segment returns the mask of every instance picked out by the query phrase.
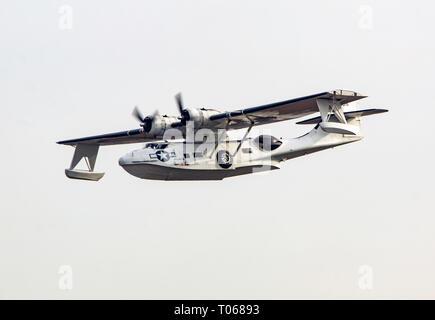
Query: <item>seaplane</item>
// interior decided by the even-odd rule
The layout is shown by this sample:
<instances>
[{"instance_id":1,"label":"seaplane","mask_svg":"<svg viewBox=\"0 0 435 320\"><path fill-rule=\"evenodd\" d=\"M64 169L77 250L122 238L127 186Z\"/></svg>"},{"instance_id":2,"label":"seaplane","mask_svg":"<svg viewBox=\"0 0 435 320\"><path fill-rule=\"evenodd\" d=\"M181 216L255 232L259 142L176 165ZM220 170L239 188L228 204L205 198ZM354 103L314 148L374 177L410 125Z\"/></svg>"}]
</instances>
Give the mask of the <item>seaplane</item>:
<instances>
[{"instance_id":1,"label":"seaplane","mask_svg":"<svg viewBox=\"0 0 435 320\"><path fill-rule=\"evenodd\" d=\"M226 112L208 108L185 108L181 94L175 96L180 116L160 115L157 110L146 118L136 106L133 111L133 116L141 123L139 128L125 131L59 141L58 144L73 146L75 151L69 168L65 169L65 173L68 178L81 180L98 181L104 176L104 172L94 172L99 146L138 143L142 143L141 147L122 156L118 164L130 174L138 178L154 180L221 180L225 178L279 169L281 162L323 150L362 140L361 117L385 112L389 110L370 108L347 111L349 104L367 97L354 91L342 90L332 90L284 101ZM305 117L310 115L313 117L295 123L301 125L312 125L312 129L302 136L286 140L280 139L267 134L261 134L256 137L249 137L252 127ZM232 130L245 130L242 139L231 139L227 133ZM78 170L77 165L83 160L88 168Z\"/></svg>"}]
</instances>

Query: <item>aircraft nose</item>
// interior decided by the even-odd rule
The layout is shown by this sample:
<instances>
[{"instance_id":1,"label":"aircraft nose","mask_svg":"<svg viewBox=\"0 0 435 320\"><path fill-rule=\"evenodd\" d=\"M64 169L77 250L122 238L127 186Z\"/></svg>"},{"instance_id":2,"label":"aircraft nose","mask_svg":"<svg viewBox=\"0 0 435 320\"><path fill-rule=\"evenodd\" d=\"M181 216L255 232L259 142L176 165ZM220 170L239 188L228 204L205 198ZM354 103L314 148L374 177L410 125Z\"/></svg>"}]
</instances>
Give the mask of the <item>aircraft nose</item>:
<instances>
[{"instance_id":1,"label":"aircraft nose","mask_svg":"<svg viewBox=\"0 0 435 320\"><path fill-rule=\"evenodd\" d=\"M127 156L123 156L119 158L119 164L120 166L124 166L127 162Z\"/></svg>"}]
</instances>

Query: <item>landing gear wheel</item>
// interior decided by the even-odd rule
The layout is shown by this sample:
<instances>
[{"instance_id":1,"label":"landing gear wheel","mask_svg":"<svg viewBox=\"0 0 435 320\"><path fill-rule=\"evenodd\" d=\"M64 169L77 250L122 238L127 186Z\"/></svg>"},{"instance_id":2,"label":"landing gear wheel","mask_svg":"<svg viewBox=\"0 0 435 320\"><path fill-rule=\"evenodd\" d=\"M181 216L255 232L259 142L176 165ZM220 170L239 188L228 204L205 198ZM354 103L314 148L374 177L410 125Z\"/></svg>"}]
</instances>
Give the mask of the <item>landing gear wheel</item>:
<instances>
[{"instance_id":1,"label":"landing gear wheel","mask_svg":"<svg viewBox=\"0 0 435 320\"><path fill-rule=\"evenodd\" d=\"M231 155L228 151L224 150L220 150L217 154L217 162L221 168L227 169L231 167L232 165L233 160Z\"/></svg>"}]
</instances>

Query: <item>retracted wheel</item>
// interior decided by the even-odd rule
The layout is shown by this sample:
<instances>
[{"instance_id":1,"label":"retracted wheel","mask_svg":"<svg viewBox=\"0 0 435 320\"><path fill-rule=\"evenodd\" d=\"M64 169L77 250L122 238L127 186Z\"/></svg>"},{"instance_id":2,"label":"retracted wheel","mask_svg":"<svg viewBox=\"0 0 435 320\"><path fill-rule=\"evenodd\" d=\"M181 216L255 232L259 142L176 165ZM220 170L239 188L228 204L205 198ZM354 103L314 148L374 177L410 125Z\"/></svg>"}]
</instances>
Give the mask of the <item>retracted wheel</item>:
<instances>
[{"instance_id":1,"label":"retracted wheel","mask_svg":"<svg viewBox=\"0 0 435 320\"><path fill-rule=\"evenodd\" d=\"M221 168L227 169L231 167L233 162L233 160L231 154L226 150L220 150L217 154L217 162Z\"/></svg>"}]
</instances>

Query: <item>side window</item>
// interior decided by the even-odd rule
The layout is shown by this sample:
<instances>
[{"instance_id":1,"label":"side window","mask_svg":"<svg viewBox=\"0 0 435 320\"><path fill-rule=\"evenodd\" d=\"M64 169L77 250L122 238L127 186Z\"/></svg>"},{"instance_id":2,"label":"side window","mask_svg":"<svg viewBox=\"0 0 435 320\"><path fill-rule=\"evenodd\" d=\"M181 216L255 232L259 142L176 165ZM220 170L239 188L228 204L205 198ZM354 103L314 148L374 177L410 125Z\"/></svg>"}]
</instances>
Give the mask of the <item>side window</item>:
<instances>
[{"instance_id":1,"label":"side window","mask_svg":"<svg viewBox=\"0 0 435 320\"><path fill-rule=\"evenodd\" d=\"M260 150L265 151L272 151L276 149L281 146L282 143L283 142L272 136L268 135L261 135L254 139L254 142Z\"/></svg>"}]
</instances>

